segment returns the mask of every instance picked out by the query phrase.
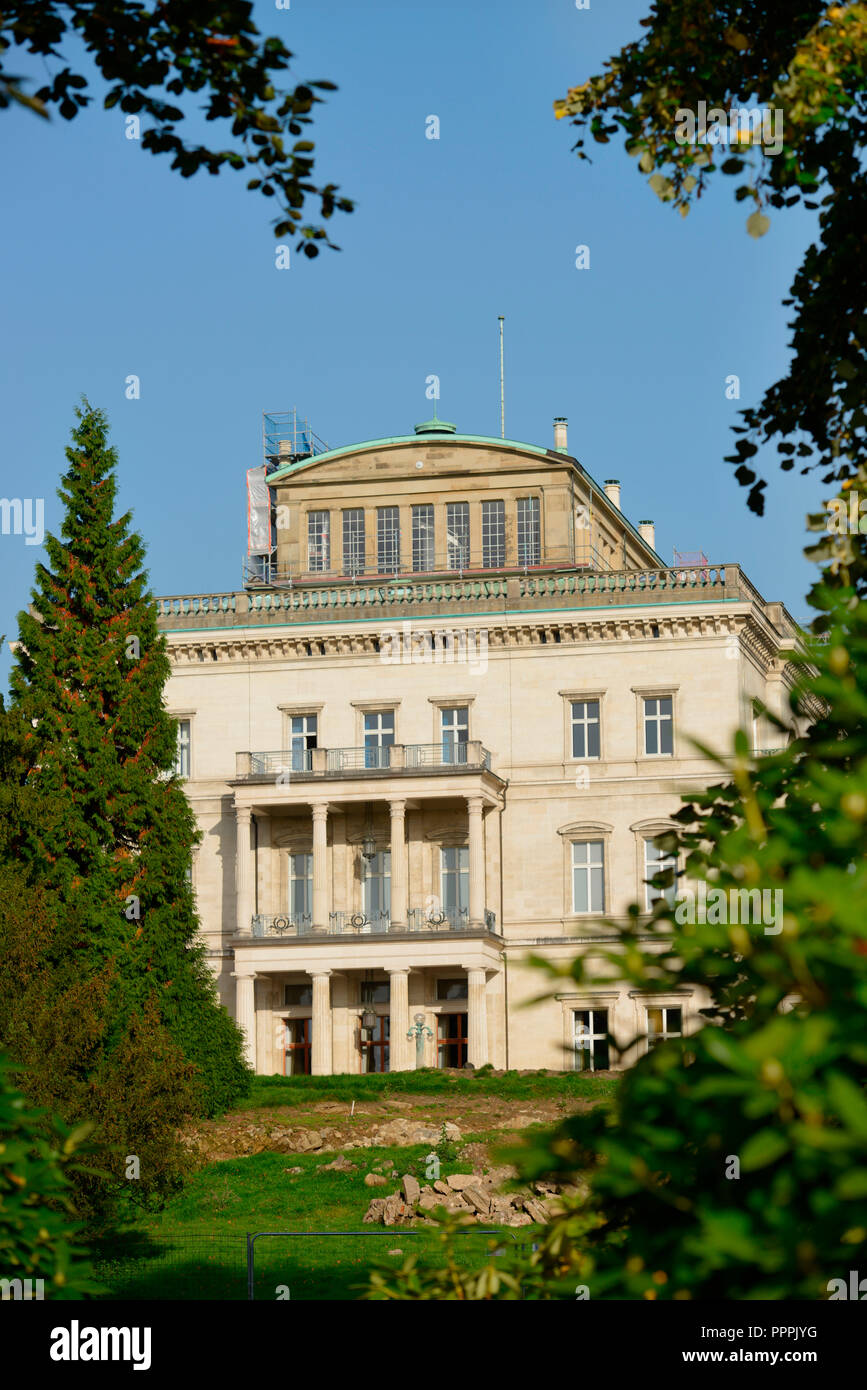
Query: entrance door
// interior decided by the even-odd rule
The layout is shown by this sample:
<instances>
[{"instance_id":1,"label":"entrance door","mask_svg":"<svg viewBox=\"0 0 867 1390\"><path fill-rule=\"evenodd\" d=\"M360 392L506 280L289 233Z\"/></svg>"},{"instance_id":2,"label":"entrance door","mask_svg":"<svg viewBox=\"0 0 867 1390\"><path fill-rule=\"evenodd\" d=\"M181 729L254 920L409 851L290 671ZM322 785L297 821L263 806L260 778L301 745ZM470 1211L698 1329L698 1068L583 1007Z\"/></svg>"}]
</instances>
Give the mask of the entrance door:
<instances>
[{"instance_id":1,"label":"entrance door","mask_svg":"<svg viewBox=\"0 0 867 1390\"><path fill-rule=\"evenodd\" d=\"M284 1075L311 1075L312 1018L288 1019L285 1024L284 1067Z\"/></svg>"},{"instance_id":2,"label":"entrance door","mask_svg":"<svg viewBox=\"0 0 867 1390\"><path fill-rule=\"evenodd\" d=\"M463 1067L467 1060L468 1027L467 1029L468 1014L464 1012L440 1014L438 1018L437 1033L438 1051L437 1064L439 1068Z\"/></svg>"},{"instance_id":3,"label":"entrance door","mask_svg":"<svg viewBox=\"0 0 867 1390\"><path fill-rule=\"evenodd\" d=\"M362 1041L361 1069L362 1073L382 1073L390 1071L390 1019L388 1015L378 1015L371 1040Z\"/></svg>"}]
</instances>

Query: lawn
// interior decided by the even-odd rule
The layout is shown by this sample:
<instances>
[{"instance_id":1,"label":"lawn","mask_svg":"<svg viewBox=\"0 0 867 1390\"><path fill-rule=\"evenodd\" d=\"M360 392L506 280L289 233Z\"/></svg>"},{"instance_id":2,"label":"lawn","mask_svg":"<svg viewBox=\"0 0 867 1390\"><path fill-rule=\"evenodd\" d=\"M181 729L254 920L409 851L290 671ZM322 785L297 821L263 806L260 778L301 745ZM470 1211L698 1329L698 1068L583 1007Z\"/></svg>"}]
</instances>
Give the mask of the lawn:
<instances>
[{"instance_id":1,"label":"lawn","mask_svg":"<svg viewBox=\"0 0 867 1390\"><path fill-rule=\"evenodd\" d=\"M577 1072L527 1072L509 1071L495 1075L486 1072L464 1073L428 1068L415 1071L388 1073L380 1075L284 1076L255 1076L248 1097L236 1105L238 1110L272 1106L308 1106L318 1102L387 1099L389 1095L454 1096L463 1097L481 1096L511 1100L557 1099L598 1100L613 1096L617 1082L615 1078Z\"/></svg>"}]
</instances>

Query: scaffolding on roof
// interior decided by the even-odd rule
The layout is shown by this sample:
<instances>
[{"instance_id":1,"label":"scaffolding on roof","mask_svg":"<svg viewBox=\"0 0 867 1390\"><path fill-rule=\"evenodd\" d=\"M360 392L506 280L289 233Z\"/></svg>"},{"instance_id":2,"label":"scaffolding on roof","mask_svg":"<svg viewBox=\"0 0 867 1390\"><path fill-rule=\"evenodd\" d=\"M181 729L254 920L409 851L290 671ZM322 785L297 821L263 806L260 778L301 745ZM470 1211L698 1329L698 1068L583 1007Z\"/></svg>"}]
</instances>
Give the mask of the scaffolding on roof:
<instances>
[{"instance_id":1,"label":"scaffolding on roof","mask_svg":"<svg viewBox=\"0 0 867 1390\"><path fill-rule=\"evenodd\" d=\"M329 446L311 430L308 420L299 418L297 408L284 412L263 412L263 450L266 472L270 472L281 465L328 451Z\"/></svg>"}]
</instances>

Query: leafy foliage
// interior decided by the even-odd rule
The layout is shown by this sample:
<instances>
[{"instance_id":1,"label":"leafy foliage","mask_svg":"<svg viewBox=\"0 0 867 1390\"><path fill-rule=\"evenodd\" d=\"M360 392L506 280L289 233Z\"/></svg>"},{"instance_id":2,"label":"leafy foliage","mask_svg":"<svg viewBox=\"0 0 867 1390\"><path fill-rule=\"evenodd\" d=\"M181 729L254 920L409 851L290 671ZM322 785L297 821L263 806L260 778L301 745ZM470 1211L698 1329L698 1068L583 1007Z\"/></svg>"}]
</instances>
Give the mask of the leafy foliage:
<instances>
[{"instance_id":1,"label":"leafy foliage","mask_svg":"<svg viewBox=\"0 0 867 1390\"><path fill-rule=\"evenodd\" d=\"M246 186L278 200L282 213L275 221L275 236L298 235L297 247L309 257L317 256L320 242L332 246L323 225L303 224L305 202L318 197L320 216L327 221L336 210L352 212L353 202L337 195L337 185L311 183L314 144L306 138L285 139L304 135L320 90L336 90L330 81L311 81L283 91L274 84L294 56L277 36L262 39L252 19L253 5L243 0L164 0L151 7L126 0L65 0L9 0L0 15L0 61L13 45L63 65L32 95L22 91L22 79L0 66L0 109L16 102L47 118L54 107L65 120L73 120L90 102L88 77L67 65L60 48L65 37L82 41L109 87L103 105L154 120L141 137L144 150L172 155L172 167L188 178L202 168L215 176L225 168L257 175ZM170 99L206 92L205 116L208 121L230 120L235 146L226 150L185 142L177 130L186 113Z\"/></svg>"},{"instance_id":2,"label":"leafy foliage","mask_svg":"<svg viewBox=\"0 0 867 1390\"><path fill-rule=\"evenodd\" d=\"M585 159L584 132L603 145L620 129L654 193L685 216L715 173L745 177L735 197L755 204L746 226L753 236L763 236L771 224L764 207L820 207L818 244L809 246L786 304L793 307L793 359L788 374L768 390L759 406L743 410L732 461L739 484L750 488L748 503L753 512L763 513L765 480L758 478L751 463L761 446L776 437L782 470L824 468L823 482L853 478L865 445L867 375L867 260L864 253L864 228L867 223L867 182L863 158L867 113L867 3L825 4L820 0L657 0L642 24L648 32L608 61L605 72L572 89L555 106L557 117L568 117L582 130L575 149ZM779 113L782 123L782 150L770 155L766 145L679 143L677 111L696 111L701 102L725 112L756 102Z\"/></svg>"},{"instance_id":3,"label":"leafy foliage","mask_svg":"<svg viewBox=\"0 0 867 1390\"><path fill-rule=\"evenodd\" d=\"M72 1129L34 1109L14 1084L16 1072L6 1057L0 1054L0 1278L45 1281L45 1296L51 1300L79 1299L86 1294L100 1292L70 1199L70 1173L91 1173L85 1163L90 1151L88 1140L91 1126L85 1124Z\"/></svg>"}]
</instances>

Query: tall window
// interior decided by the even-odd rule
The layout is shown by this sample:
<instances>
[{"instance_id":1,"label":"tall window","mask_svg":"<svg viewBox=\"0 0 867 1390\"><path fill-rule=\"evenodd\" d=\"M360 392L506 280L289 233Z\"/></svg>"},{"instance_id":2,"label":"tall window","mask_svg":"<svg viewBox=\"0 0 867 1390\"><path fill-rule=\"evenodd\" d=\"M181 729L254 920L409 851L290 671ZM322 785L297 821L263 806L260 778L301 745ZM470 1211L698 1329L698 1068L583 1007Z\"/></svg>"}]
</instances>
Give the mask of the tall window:
<instances>
[{"instance_id":1,"label":"tall window","mask_svg":"<svg viewBox=\"0 0 867 1390\"><path fill-rule=\"evenodd\" d=\"M647 838L644 842L645 850L645 881L669 869L677 870L677 857L667 854L654 844L652 839ZM678 884L674 882L664 890L656 887L646 881L646 905L648 910L652 910L654 903L663 897L670 907L674 907Z\"/></svg>"},{"instance_id":2,"label":"tall window","mask_svg":"<svg viewBox=\"0 0 867 1390\"><path fill-rule=\"evenodd\" d=\"M293 771L310 771L312 767L311 750L317 747L318 731L318 718L316 714L292 716L290 735L291 767Z\"/></svg>"},{"instance_id":3,"label":"tall window","mask_svg":"<svg viewBox=\"0 0 867 1390\"><path fill-rule=\"evenodd\" d=\"M576 701L571 703L572 745L572 758L588 759L600 757L600 710L599 701Z\"/></svg>"},{"instance_id":4,"label":"tall window","mask_svg":"<svg viewBox=\"0 0 867 1390\"><path fill-rule=\"evenodd\" d=\"M470 559L470 536L469 503L465 502L447 503L446 513L448 569L467 569Z\"/></svg>"},{"instance_id":5,"label":"tall window","mask_svg":"<svg viewBox=\"0 0 867 1390\"><path fill-rule=\"evenodd\" d=\"M312 1033L312 1020L308 1017L297 1019L287 1020L285 1025L284 1075L309 1075L311 1071Z\"/></svg>"},{"instance_id":6,"label":"tall window","mask_svg":"<svg viewBox=\"0 0 867 1390\"><path fill-rule=\"evenodd\" d=\"M467 847L444 847L441 851L441 891L442 909L448 918L466 916L469 905L469 851Z\"/></svg>"},{"instance_id":7,"label":"tall window","mask_svg":"<svg viewBox=\"0 0 867 1390\"><path fill-rule=\"evenodd\" d=\"M396 506L377 508L377 549L378 569L379 573L394 573L399 570L400 560L400 539L399 510Z\"/></svg>"},{"instance_id":8,"label":"tall window","mask_svg":"<svg viewBox=\"0 0 867 1390\"><path fill-rule=\"evenodd\" d=\"M435 555L434 508L432 503L412 506L412 565L415 572L433 570L435 563Z\"/></svg>"},{"instance_id":9,"label":"tall window","mask_svg":"<svg viewBox=\"0 0 867 1390\"><path fill-rule=\"evenodd\" d=\"M395 723L394 711L375 711L364 714L364 733L365 767L370 768L382 768L390 766L390 755L388 750L394 745Z\"/></svg>"},{"instance_id":10,"label":"tall window","mask_svg":"<svg viewBox=\"0 0 867 1390\"><path fill-rule=\"evenodd\" d=\"M517 553L518 563L522 565L539 565L541 558L540 512L538 498L517 498Z\"/></svg>"},{"instance_id":11,"label":"tall window","mask_svg":"<svg viewBox=\"0 0 867 1390\"><path fill-rule=\"evenodd\" d=\"M330 566L330 513L326 511L313 511L308 514L308 570L314 572L326 572Z\"/></svg>"},{"instance_id":12,"label":"tall window","mask_svg":"<svg viewBox=\"0 0 867 1390\"><path fill-rule=\"evenodd\" d=\"M604 911L604 841L579 841L572 844L573 904L573 913L600 912Z\"/></svg>"},{"instance_id":13,"label":"tall window","mask_svg":"<svg viewBox=\"0 0 867 1390\"><path fill-rule=\"evenodd\" d=\"M365 1074L380 1074L390 1071L390 1015L377 1015L376 1023L373 1029L371 1038L362 1038L361 1047L361 1071Z\"/></svg>"},{"instance_id":14,"label":"tall window","mask_svg":"<svg viewBox=\"0 0 867 1390\"><path fill-rule=\"evenodd\" d=\"M312 914L313 854L302 853L296 854L289 854L289 915L294 924L310 920Z\"/></svg>"},{"instance_id":15,"label":"tall window","mask_svg":"<svg viewBox=\"0 0 867 1390\"><path fill-rule=\"evenodd\" d=\"M669 1038L682 1036L682 1008L660 1007L648 1007L646 1011L647 1017L647 1033L648 1049Z\"/></svg>"},{"instance_id":16,"label":"tall window","mask_svg":"<svg viewBox=\"0 0 867 1390\"><path fill-rule=\"evenodd\" d=\"M390 914L390 851L380 851L370 860L362 859L363 891L363 911L368 918L373 919Z\"/></svg>"},{"instance_id":17,"label":"tall window","mask_svg":"<svg viewBox=\"0 0 867 1390\"><path fill-rule=\"evenodd\" d=\"M345 509L342 514L343 540L343 575L353 575L365 572L365 522L363 509Z\"/></svg>"},{"instance_id":18,"label":"tall window","mask_svg":"<svg viewBox=\"0 0 867 1390\"><path fill-rule=\"evenodd\" d=\"M482 564L484 568L499 568L505 565L505 505L502 500L482 501Z\"/></svg>"},{"instance_id":19,"label":"tall window","mask_svg":"<svg viewBox=\"0 0 867 1390\"><path fill-rule=\"evenodd\" d=\"M441 1068L461 1068L466 1064L468 1039L467 1028L468 1017L465 1012L440 1014L437 1021L437 1065Z\"/></svg>"},{"instance_id":20,"label":"tall window","mask_svg":"<svg viewBox=\"0 0 867 1390\"><path fill-rule=\"evenodd\" d=\"M590 1009L574 1011L574 1068L580 1071L592 1071L607 1070L609 1066L608 1009Z\"/></svg>"},{"instance_id":21,"label":"tall window","mask_svg":"<svg viewBox=\"0 0 867 1390\"><path fill-rule=\"evenodd\" d=\"M176 754L173 771L177 777L190 778L191 728L191 722L187 720L178 721Z\"/></svg>"},{"instance_id":22,"label":"tall window","mask_svg":"<svg viewBox=\"0 0 867 1390\"><path fill-rule=\"evenodd\" d=\"M468 707L451 707L441 709L442 752L443 762L447 764L465 764L467 760L468 736Z\"/></svg>"},{"instance_id":23,"label":"tall window","mask_svg":"<svg viewBox=\"0 0 867 1390\"><path fill-rule=\"evenodd\" d=\"M645 755L673 755L673 702L672 697L644 698L644 725Z\"/></svg>"}]
</instances>

